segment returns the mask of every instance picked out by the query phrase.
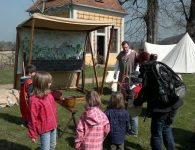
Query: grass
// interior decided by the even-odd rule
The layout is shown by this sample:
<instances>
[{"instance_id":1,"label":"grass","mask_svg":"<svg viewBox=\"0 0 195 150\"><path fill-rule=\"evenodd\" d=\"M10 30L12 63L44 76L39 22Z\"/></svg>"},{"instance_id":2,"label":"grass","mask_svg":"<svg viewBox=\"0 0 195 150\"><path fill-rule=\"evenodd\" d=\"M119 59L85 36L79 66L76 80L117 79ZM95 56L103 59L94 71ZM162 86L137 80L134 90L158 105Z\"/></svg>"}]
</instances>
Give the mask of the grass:
<instances>
[{"instance_id":1,"label":"grass","mask_svg":"<svg viewBox=\"0 0 195 150\"><path fill-rule=\"evenodd\" d=\"M12 68L6 68L8 69L0 70L0 84L12 84L14 79L14 69Z\"/></svg>"},{"instance_id":2,"label":"grass","mask_svg":"<svg viewBox=\"0 0 195 150\"><path fill-rule=\"evenodd\" d=\"M195 104L195 75L191 74L184 74L183 78L187 86L187 91L184 104L180 109L177 115L177 117L173 125L173 131L175 139L176 150L191 150L195 149L195 108L194 110ZM27 129L20 126L21 123L19 107L17 105L12 107L0 108L0 150L31 150L38 149L40 143L33 144L27 135ZM150 143L150 118L147 118L144 123L144 117L142 114L139 118L139 135L136 139L136 137L127 136L125 142L125 150L151 150ZM75 132L74 126L72 121L70 128L62 137L57 139L57 150L63 150L61 149L70 150L74 149L74 140ZM58 117L59 123L58 121L59 128L63 128L67 122L71 115L69 112L59 105L57 105L57 109ZM109 98L111 93L110 88L109 90L110 85L106 84L102 98L102 109L105 110ZM80 101L76 104L76 108L80 111L76 115L77 120L79 119L80 115L83 111L84 102ZM67 90L63 92L63 95L69 95L84 96L83 93L77 92L74 90ZM93 89L93 85L87 83L86 88L89 89ZM145 110L146 105L144 104L143 110ZM8 76L5 77L8 78Z\"/></svg>"},{"instance_id":3,"label":"grass","mask_svg":"<svg viewBox=\"0 0 195 150\"><path fill-rule=\"evenodd\" d=\"M0 84L12 84L14 79L14 69L12 68L8 68L6 69L0 70ZM85 71L85 77L88 78L93 78L94 76L93 67L91 66L86 66ZM99 66L97 66L96 69L97 75L98 77L102 77L104 69L103 67ZM108 70L113 70L113 67L108 67L107 71Z\"/></svg>"},{"instance_id":4,"label":"grass","mask_svg":"<svg viewBox=\"0 0 195 150\"><path fill-rule=\"evenodd\" d=\"M85 70L85 74L86 78L93 78L94 75L93 68L92 66L86 66ZM104 68L101 66L96 66L96 72L98 77L104 76L103 75ZM107 70L113 70L113 67L108 67Z\"/></svg>"}]
</instances>

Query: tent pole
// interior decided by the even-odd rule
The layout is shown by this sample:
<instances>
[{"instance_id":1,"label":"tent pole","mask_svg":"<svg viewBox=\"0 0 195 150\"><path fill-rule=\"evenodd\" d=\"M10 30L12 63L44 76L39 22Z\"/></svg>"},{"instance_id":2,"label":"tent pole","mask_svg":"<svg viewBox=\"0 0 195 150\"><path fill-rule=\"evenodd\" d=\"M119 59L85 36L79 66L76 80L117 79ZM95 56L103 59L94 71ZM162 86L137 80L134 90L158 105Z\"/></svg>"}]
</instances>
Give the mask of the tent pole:
<instances>
[{"instance_id":1,"label":"tent pole","mask_svg":"<svg viewBox=\"0 0 195 150\"><path fill-rule=\"evenodd\" d=\"M81 72L82 72L82 87L81 85L82 89L82 92L84 92L85 88L84 90L85 78L85 56L86 52L87 38L87 34L86 34L84 47L83 54L83 66ZM77 81L76 86L78 89L79 84L80 74L81 74L79 71L77 74Z\"/></svg>"},{"instance_id":2,"label":"tent pole","mask_svg":"<svg viewBox=\"0 0 195 150\"><path fill-rule=\"evenodd\" d=\"M31 34L30 42L29 51L29 59L28 64L31 64L32 60L32 49L34 34L35 20L34 18L32 21Z\"/></svg>"},{"instance_id":3,"label":"tent pole","mask_svg":"<svg viewBox=\"0 0 195 150\"><path fill-rule=\"evenodd\" d=\"M81 72L83 73L83 70L85 71L84 69L85 69L85 66L84 66L85 65L85 60L84 59L86 59L84 58L85 57L85 55L83 55L83 67L82 67L81 72L79 72L77 73L76 87L78 88L79 87L80 74L81 74ZM85 39L84 49L83 52L85 52L86 51L87 34ZM82 79L83 80L83 78ZM83 83L83 81L82 82ZM83 87L83 85L82 86ZM83 53L84 54L84 53ZM83 76L83 75L82 76Z\"/></svg>"},{"instance_id":4,"label":"tent pole","mask_svg":"<svg viewBox=\"0 0 195 150\"><path fill-rule=\"evenodd\" d=\"M94 57L92 49L91 40L90 42L89 32L88 35L88 39L91 53L92 60L94 73L96 82L97 90L99 90L99 88L97 76L96 69L95 65L96 65L94 61Z\"/></svg>"},{"instance_id":5,"label":"tent pole","mask_svg":"<svg viewBox=\"0 0 195 150\"><path fill-rule=\"evenodd\" d=\"M85 65L84 65L82 71L82 92L85 92ZM83 64L86 64L85 63L85 52L83 52Z\"/></svg>"},{"instance_id":6,"label":"tent pole","mask_svg":"<svg viewBox=\"0 0 195 150\"><path fill-rule=\"evenodd\" d=\"M17 28L16 43L15 59L14 72L14 84L13 88L15 89L19 88L17 86L18 77L19 78L17 74L18 66L18 55L20 47L21 35L21 29L19 28Z\"/></svg>"},{"instance_id":7,"label":"tent pole","mask_svg":"<svg viewBox=\"0 0 195 150\"><path fill-rule=\"evenodd\" d=\"M111 42L112 44L113 38L114 26L112 26L110 36L108 48L107 52L105 65L103 75L101 87L99 93L101 96L103 92L104 83L105 81L105 77L107 69L108 62L110 50L112 47Z\"/></svg>"}]
</instances>

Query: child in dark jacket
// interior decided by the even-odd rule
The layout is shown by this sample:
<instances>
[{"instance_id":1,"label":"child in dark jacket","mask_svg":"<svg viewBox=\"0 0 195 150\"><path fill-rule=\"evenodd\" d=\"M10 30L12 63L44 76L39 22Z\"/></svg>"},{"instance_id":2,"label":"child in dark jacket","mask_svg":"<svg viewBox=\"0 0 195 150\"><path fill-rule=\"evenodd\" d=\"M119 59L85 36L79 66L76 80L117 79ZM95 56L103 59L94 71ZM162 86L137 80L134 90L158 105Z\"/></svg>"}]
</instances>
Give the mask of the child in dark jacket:
<instances>
[{"instance_id":1,"label":"child in dark jacket","mask_svg":"<svg viewBox=\"0 0 195 150\"><path fill-rule=\"evenodd\" d=\"M109 139L111 144L110 147L111 150L116 149L124 150L124 144L125 134L128 132L129 128L129 115L127 111L125 109L124 97L123 97L122 93L118 92L113 92L115 93L112 93L109 103L108 109L105 112L109 120L110 124L110 128Z\"/></svg>"},{"instance_id":2,"label":"child in dark jacket","mask_svg":"<svg viewBox=\"0 0 195 150\"><path fill-rule=\"evenodd\" d=\"M36 67L33 65L30 64L25 67L25 74L26 76L21 77L20 82L21 83L20 90L20 110L22 117L22 122L23 122L22 126L27 126L28 123L30 119L29 102L29 98L32 92L33 92L32 77L35 75L36 71Z\"/></svg>"}]
</instances>

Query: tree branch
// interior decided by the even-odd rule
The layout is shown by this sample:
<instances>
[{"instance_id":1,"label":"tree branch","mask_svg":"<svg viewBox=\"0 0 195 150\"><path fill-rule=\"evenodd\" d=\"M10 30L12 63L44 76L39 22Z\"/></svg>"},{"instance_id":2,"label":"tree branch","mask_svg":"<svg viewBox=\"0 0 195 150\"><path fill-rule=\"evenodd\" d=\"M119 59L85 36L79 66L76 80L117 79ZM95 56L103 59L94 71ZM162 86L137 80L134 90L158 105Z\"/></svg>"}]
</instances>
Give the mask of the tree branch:
<instances>
[{"instance_id":1,"label":"tree branch","mask_svg":"<svg viewBox=\"0 0 195 150\"><path fill-rule=\"evenodd\" d=\"M185 17L186 21L190 20L189 19L187 14L186 11L183 0L178 0L181 2L183 10Z\"/></svg>"},{"instance_id":2,"label":"tree branch","mask_svg":"<svg viewBox=\"0 0 195 150\"><path fill-rule=\"evenodd\" d=\"M123 0L118 0L120 5L122 6L122 5L128 1L130 0L125 0L121 1Z\"/></svg>"}]
</instances>

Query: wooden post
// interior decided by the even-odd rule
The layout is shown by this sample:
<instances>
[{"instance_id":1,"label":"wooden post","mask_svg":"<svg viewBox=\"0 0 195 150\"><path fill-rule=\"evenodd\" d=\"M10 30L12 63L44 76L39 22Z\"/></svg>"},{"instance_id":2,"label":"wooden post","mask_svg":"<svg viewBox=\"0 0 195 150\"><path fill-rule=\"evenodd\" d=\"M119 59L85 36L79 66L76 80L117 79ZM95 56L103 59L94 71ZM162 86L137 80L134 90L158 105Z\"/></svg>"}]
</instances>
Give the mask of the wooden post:
<instances>
[{"instance_id":1,"label":"wooden post","mask_svg":"<svg viewBox=\"0 0 195 150\"><path fill-rule=\"evenodd\" d=\"M35 21L33 18L32 22L31 33L30 43L29 50L29 59L28 64L31 64L32 60L32 48L34 36L34 31Z\"/></svg>"},{"instance_id":2,"label":"wooden post","mask_svg":"<svg viewBox=\"0 0 195 150\"><path fill-rule=\"evenodd\" d=\"M81 71L82 72L78 72L77 75L76 87L78 88L79 84L80 76L81 73L85 72L85 57L84 52L86 55L86 51L87 39L87 35L86 35L84 47L83 54L83 65ZM82 76L82 81L83 79L83 74ZM84 80L85 80L85 79L84 78ZM82 82L83 84L83 81ZM83 88L83 85L82 86Z\"/></svg>"},{"instance_id":3,"label":"wooden post","mask_svg":"<svg viewBox=\"0 0 195 150\"><path fill-rule=\"evenodd\" d=\"M79 81L81 72L77 72L77 78L76 83L76 87L77 89L79 85Z\"/></svg>"},{"instance_id":4,"label":"wooden post","mask_svg":"<svg viewBox=\"0 0 195 150\"><path fill-rule=\"evenodd\" d=\"M82 92L85 92L85 52L83 52L83 63L84 65L82 71Z\"/></svg>"},{"instance_id":5,"label":"wooden post","mask_svg":"<svg viewBox=\"0 0 195 150\"><path fill-rule=\"evenodd\" d=\"M94 73L96 82L97 90L99 90L99 88L97 76L96 69L95 65L96 65L94 61L94 57L91 44L89 34L88 35L88 40L90 48L92 60Z\"/></svg>"},{"instance_id":6,"label":"wooden post","mask_svg":"<svg viewBox=\"0 0 195 150\"><path fill-rule=\"evenodd\" d=\"M20 47L21 35L21 29L19 28L17 28L16 43L15 59L14 72L14 83L13 87L14 89L18 89L20 87L17 87L18 75L17 76L18 64L18 55Z\"/></svg>"},{"instance_id":7,"label":"wooden post","mask_svg":"<svg viewBox=\"0 0 195 150\"><path fill-rule=\"evenodd\" d=\"M111 44L113 40L113 37L114 27L113 25L111 30L109 43L107 53L105 65L103 75L101 87L99 93L101 96L103 92L103 89L105 80L106 70L107 72L107 67L109 56L110 50L112 46Z\"/></svg>"}]
</instances>

